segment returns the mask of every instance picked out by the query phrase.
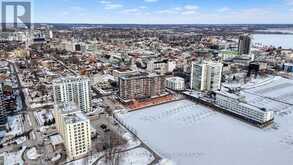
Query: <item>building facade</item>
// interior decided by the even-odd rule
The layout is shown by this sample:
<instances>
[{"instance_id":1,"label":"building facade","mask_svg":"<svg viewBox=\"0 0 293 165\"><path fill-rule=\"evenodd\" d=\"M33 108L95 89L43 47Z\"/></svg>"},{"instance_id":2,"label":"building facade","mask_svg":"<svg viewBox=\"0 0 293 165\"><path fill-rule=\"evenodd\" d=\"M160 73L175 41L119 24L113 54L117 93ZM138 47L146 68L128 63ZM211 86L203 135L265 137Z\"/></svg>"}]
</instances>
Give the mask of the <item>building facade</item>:
<instances>
[{"instance_id":1,"label":"building facade","mask_svg":"<svg viewBox=\"0 0 293 165\"><path fill-rule=\"evenodd\" d=\"M157 74L140 73L140 74L124 76L119 78L119 98L127 102L130 101L137 99L153 98L154 97L160 96L165 93L165 76L155 75Z\"/></svg>"},{"instance_id":2,"label":"building facade","mask_svg":"<svg viewBox=\"0 0 293 165\"><path fill-rule=\"evenodd\" d=\"M239 38L238 48L239 52L240 55L247 54L247 55L250 54L251 44L251 37L249 35L245 34L246 35L241 35Z\"/></svg>"},{"instance_id":3,"label":"building facade","mask_svg":"<svg viewBox=\"0 0 293 165\"><path fill-rule=\"evenodd\" d=\"M191 76L191 83L190 85L192 90L203 91L215 91L220 89L221 87L221 82L222 74L223 64L215 62L204 62L204 63L197 64L199 63L192 63Z\"/></svg>"},{"instance_id":4,"label":"building facade","mask_svg":"<svg viewBox=\"0 0 293 165\"><path fill-rule=\"evenodd\" d=\"M65 102L65 103L72 102L76 103L79 107L81 111L86 112L90 112L92 111L90 99L90 82L89 78L83 77L63 77L53 81L54 100L56 104L60 103Z\"/></svg>"},{"instance_id":5,"label":"building facade","mask_svg":"<svg viewBox=\"0 0 293 165\"><path fill-rule=\"evenodd\" d=\"M173 90L178 91L186 90L185 89L185 80L183 78L179 77L169 77L171 78L166 78L166 87Z\"/></svg>"},{"instance_id":6,"label":"building facade","mask_svg":"<svg viewBox=\"0 0 293 165\"><path fill-rule=\"evenodd\" d=\"M130 75L136 75L138 72L134 70L113 70L113 74L115 81L118 81L119 79L119 77Z\"/></svg>"},{"instance_id":7,"label":"building facade","mask_svg":"<svg viewBox=\"0 0 293 165\"><path fill-rule=\"evenodd\" d=\"M2 125L6 124L7 120L7 117L14 114L16 112L17 108L17 103L16 96L13 89L11 80L9 79L5 80L0 80L0 125Z\"/></svg>"},{"instance_id":8,"label":"building facade","mask_svg":"<svg viewBox=\"0 0 293 165\"><path fill-rule=\"evenodd\" d=\"M289 72L293 72L293 63L285 63L284 66L284 71Z\"/></svg>"},{"instance_id":9,"label":"building facade","mask_svg":"<svg viewBox=\"0 0 293 165\"><path fill-rule=\"evenodd\" d=\"M151 61L147 63L147 70L150 72L157 73L163 75L167 73L173 72L176 67L176 62L174 61L166 60L162 60L160 61Z\"/></svg>"},{"instance_id":10,"label":"building facade","mask_svg":"<svg viewBox=\"0 0 293 165\"><path fill-rule=\"evenodd\" d=\"M84 156L90 151L91 147L91 136L90 121L79 109L74 103L63 103L65 104L60 104L55 106L54 113L55 120L56 122L56 126L59 132L63 138L66 149L67 154L70 160L71 159L72 160L80 158Z\"/></svg>"},{"instance_id":11,"label":"building facade","mask_svg":"<svg viewBox=\"0 0 293 165\"><path fill-rule=\"evenodd\" d=\"M223 108L228 111L244 118L249 119L261 124L268 122L273 120L273 112L271 111L267 111L266 109L257 107L246 103L245 101L245 97L243 95L242 97L238 95L234 94L220 92L216 92L216 105L217 105Z\"/></svg>"}]
</instances>

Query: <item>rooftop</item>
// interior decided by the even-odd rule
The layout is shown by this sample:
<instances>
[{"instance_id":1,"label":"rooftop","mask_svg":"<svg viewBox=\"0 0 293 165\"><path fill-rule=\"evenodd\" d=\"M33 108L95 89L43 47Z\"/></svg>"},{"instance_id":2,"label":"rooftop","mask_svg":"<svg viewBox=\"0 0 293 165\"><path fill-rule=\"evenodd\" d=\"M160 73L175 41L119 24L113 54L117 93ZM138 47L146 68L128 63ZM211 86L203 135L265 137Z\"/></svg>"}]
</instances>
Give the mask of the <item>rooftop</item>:
<instances>
[{"instance_id":1,"label":"rooftop","mask_svg":"<svg viewBox=\"0 0 293 165\"><path fill-rule=\"evenodd\" d=\"M81 112L76 112L78 113L68 114L64 115L64 120L66 124L74 124L76 123L89 121L89 119L85 116L87 115L85 115Z\"/></svg>"},{"instance_id":2,"label":"rooftop","mask_svg":"<svg viewBox=\"0 0 293 165\"><path fill-rule=\"evenodd\" d=\"M152 77L161 77L161 75L153 74L155 73L140 72L140 73L132 75L127 75L119 77L124 80L131 79L137 79L149 77L149 78Z\"/></svg>"},{"instance_id":3,"label":"rooftop","mask_svg":"<svg viewBox=\"0 0 293 165\"><path fill-rule=\"evenodd\" d=\"M174 81L178 82L176 81L184 81L184 78L178 77L168 77L170 78L166 78L166 80Z\"/></svg>"},{"instance_id":4,"label":"rooftop","mask_svg":"<svg viewBox=\"0 0 293 165\"><path fill-rule=\"evenodd\" d=\"M64 114L73 112L77 112L80 111L80 110L76 104L72 102L68 103L61 103L57 105L55 105L55 109L62 112Z\"/></svg>"},{"instance_id":5,"label":"rooftop","mask_svg":"<svg viewBox=\"0 0 293 165\"><path fill-rule=\"evenodd\" d=\"M67 76L65 77L60 77L54 80L53 79L53 84L63 83L65 82L80 81L90 81L88 77L82 76Z\"/></svg>"}]
</instances>

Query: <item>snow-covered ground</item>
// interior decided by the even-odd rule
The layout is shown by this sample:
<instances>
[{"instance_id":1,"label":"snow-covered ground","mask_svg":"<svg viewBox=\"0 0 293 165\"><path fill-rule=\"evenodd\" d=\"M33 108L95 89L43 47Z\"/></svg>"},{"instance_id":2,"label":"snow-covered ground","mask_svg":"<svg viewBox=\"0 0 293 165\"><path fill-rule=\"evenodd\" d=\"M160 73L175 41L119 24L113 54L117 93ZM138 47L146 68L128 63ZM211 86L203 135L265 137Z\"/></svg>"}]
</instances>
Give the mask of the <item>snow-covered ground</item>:
<instances>
[{"instance_id":1,"label":"snow-covered ground","mask_svg":"<svg viewBox=\"0 0 293 165\"><path fill-rule=\"evenodd\" d=\"M119 160L119 164L122 165L146 165L151 163L154 159L153 155L147 150L144 148L138 148L122 153L121 154L121 159ZM98 165L103 165L105 164L104 160L105 162L104 158L99 161Z\"/></svg>"},{"instance_id":2,"label":"snow-covered ground","mask_svg":"<svg viewBox=\"0 0 293 165\"><path fill-rule=\"evenodd\" d=\"M274 165L278 164L287 165L291 165L293 161L293 113L287 113L287 115L275 115L275 122L271 128L260 129L232 117L212 110L203 106L187 100L183 100L152 107L139 111L118 115L120 119L124 121L127 125L136 131L139 137L162 157L173 161L177 164L182 165L198 164L203 165L217 165L221 164L228 165L261 165L259 164Z\"/></svg>"},{"instance_id":3,"label":"snow-covered ground","mask_svg":"<svg viewBox=\"0 0 293 165\"><path fill-rule=\"evenodd\" d=\"M4 158L4 165L17 165L15 164L23 165L24 163L22 159L22 155L26 148L25 145L22 149L17 152L15 152L7 153L7 152L0 154L0 156L3 156Z\"/></svg>"},{"instance_id":4,"label":"snow-covered ground","mask_svg":"<svg viewBox=\"0 0 293 165\"><path fill-rule=\"evenodd\" d=\"M37 120L38 124L41 126L43 126L46 121L52 121L53 119L53 114L49 111L45 110L41 110L41 111L34 112L34 115Z\"/></svg>"},{"instance_id":5,"label":"snow-covered ground","mask_svg":"<svg viewBox=\"0 0 293 165\"><path fill-rule=\"evenodd\" d=\"M245 92L252 93L256 95L269 98L286 103L293 104L293 80L280 77L272 77L274 78L269 78L262 81L259 81L254 84L248 86L246 85L243 87L246 89Z\"/></svg>"},{"instance_id":6,"label":"snow-covered ground","mask_svg":"<svg viewBox=\"0 0 293 165\"><path fill-rule=\"evenodd\" d=\"M285 115L289 114L293 112L293 80L291 79L287 79L279 77L268 77L270 78L262 79L258 79L254 81L252 81L242 87L244 90L240 93L245 96L246 96L246 100L251 104L255 105L259 107L263 107L272 111L276 112L276 115Z\"/></svg>"},{"instance_id":7,"label":"snow-covered ground","mask_svg":"<svg viewBox=\"0 0 293 165\"><path fill-rule=\"evenodd\" d=\"M141 143L141 142L128 132L126 132L123 136L124 139L127 140L127 144L125 146L121 146L121 149L128 149L136 147L140 145Z\"/></svg>"},{"instance_id":8,"label":"snow-covered ground","mask_svg":"<svg viewBox=\"0 0 293 165\"><path fill-rule=\"evenodd\" d=\"M176 164L172 161L167 159L163 159L156 165L174 165Z\"/></svg>"},{"instance_id":9,"label":"snow-covered ground","mask_svg":"<svg viewBox=\"0 0 293 165\"><path fill-rule=\"evenodd\" d=\"M8 136L13 136L22 134L24 132L24 128L22 127L24 127L22 121L23 119L22 115L16 115L14 116L8 116L8 125L11 130L5 135Z\"/></svg>"},{"instance_id":10,"label":"snow-covered ground","mask_svg":"<svg viewBox=\"0 0 293 165\"><path fill-rule=\"evenodd\" d=\"M49 102L47 103L42 103L44 104L38 103L32 103L31 102L30 107L33 109L41 108L47 106L52 106L55 104L53 102Z\"/></svg>"},{"instance_id":11,"label":"snow-covered ground","mask_svg":"<svg viewBox=\"0 0 293 165\"><path fill-rule=\"evenodd\" d=\"M28 159L33 160L37 159L42 155L38 154L38 153L36 148L34 147L30 149L29 149L26 154L27 154Z\"/></svg>"}]
</instances>

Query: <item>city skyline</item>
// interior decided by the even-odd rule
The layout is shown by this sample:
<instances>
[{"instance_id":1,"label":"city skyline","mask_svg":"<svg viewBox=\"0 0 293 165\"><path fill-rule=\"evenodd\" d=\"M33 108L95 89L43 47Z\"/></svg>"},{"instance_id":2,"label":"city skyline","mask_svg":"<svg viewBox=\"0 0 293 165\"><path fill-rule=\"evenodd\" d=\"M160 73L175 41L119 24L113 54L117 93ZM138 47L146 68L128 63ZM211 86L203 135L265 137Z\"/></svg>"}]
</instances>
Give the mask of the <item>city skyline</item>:
<instances>
[{"instance_id":1,"label":"city skyline","mask_svg":"<svg viewBox=\"0 0 293 165\"><path fill-rule=\"evenodd\" d=\"M289 0L283 0L279 1L275 0L267 0L269 1L260 0L256 2L251 0L245 1L234 1L230 0L218 1L212 0L202 1L182 0L184 1L174 0L142 0L136 1L132 0L128 1L124 0L90 0L86 1L78 0L40 0L32 0L32 19L33 23L78 23L101 24L289 24L293 23L292 17L293 15L293 1Z\"/></svg>"},{"instance_id":2,"label":"city skyline","mask_svg":"<svg viewBox=\"0 0 293 165\"><path fill-rule=\"evenodd\" d=\"M7 165L15 164L24 165L28 164L61 165L65 164L84 165L225 165L277 165L291 165L293 161L293 22L293 0L166 0L1 0L0 47L0 164Z\"/></svg>"}]
</instances>

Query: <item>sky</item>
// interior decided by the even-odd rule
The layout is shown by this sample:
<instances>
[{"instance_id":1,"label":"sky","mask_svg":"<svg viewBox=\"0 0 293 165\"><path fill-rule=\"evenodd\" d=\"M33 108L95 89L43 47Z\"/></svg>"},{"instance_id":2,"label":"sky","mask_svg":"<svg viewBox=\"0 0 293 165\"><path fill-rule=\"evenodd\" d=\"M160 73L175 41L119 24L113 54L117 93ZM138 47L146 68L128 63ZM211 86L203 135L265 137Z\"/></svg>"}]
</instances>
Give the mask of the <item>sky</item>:
<instances>
[{"instance_id":1,"label":"sky","mask_svg":"<svg viewBox=\"0 0 293 165\"><path fill-rule=\"evenodd\" d=\"M86 23L109 24L186 24L280 24L293 23L293 0L32 0L32 11L33 15L32 19L34 23Z\"/></svg>"}]
</instances>

